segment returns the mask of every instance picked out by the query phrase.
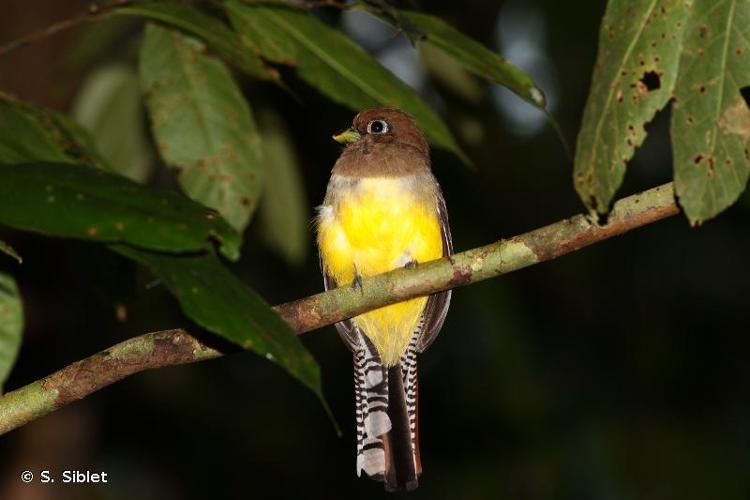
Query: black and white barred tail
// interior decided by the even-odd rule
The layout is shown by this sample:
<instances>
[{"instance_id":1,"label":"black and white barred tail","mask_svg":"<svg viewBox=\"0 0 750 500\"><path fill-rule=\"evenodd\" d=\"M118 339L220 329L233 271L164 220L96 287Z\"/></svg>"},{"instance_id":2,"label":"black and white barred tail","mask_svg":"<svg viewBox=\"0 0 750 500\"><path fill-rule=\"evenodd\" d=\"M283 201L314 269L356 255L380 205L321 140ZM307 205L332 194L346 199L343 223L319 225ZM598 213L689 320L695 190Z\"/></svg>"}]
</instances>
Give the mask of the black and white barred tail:
<instances>
[{"instance_id":1,"label":"black and white barred tail","mask_svg":"<svg viewBox=\"0 0 750 500\"><path fill-rule=\"evenodd\" d=\"M336 323L336 329L344 342L354 354L357 437L357 475L364 471L368 476L384 481L387 490L410 490L417 487L419 476L422 472L419 449L417 368L416 354L426 350L436 338L444 322L450 302L451 294L449 290L429 296L423 312L407 349L397 366L385 367L371 342L356 325L355 321L347 320ZM440 224L444 256L452 255L453 251L447 212L442 194L438 193L436 208ZM327 271L321 253L320 260L326 291L339 286Z\"/></svg>"},{"instance_id":2,"label":"black and white barred tail","mask_svg":"<svg viewBox=\"0 0 750 500\"><path fill-rule=\"evenodd\" d=\"M418 444L416 334L399 364L388 368L382 364L375 348L366 336L358 332L360 349L354 351L355 393L357 436L357 475L363 471L372 478L384 481L386 489L390 491L414 490L418 485L418 477L421 472Z\"/></svg>"}]
</instances>

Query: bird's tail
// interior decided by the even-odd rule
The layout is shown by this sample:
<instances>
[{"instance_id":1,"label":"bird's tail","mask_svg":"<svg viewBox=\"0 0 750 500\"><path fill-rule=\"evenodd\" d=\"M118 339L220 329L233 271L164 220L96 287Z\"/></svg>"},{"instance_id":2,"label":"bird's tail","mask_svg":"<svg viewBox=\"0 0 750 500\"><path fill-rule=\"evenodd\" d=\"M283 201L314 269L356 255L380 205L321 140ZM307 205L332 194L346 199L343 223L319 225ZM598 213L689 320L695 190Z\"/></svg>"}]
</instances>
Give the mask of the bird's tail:
<instances>
[{"instance_id":1,"label":"bird's tail","mask_svg":"<svg viewBox=\"0 0 750 500\"><path fill-rule=\"evenodd\" d=\"M363 471L373 479L384 481L387 491L409 491L416 488L421 470L418 435L416 342L412 342L399 365L387 367L382 364L376 350L367 337L360 332L360 348L354 355L356 419L357 427L357 475Z\"/></svg>"}]
</instances>

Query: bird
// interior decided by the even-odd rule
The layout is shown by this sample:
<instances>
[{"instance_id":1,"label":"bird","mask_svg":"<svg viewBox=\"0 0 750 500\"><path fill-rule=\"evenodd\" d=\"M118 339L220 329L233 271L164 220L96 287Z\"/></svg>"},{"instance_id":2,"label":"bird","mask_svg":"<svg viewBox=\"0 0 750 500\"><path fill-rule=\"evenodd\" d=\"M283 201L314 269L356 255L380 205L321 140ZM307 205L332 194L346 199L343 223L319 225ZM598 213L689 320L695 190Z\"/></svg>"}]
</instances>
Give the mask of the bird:
<instances>
[{"instance_id":1,"label":"bird","mask_svg":"<svg viewBox=\"0 0 750 500\"><path fill-rule=\"evenodd\" d=\"M318 249L325 290L346 286L362 288L362 279L402 267L410 268L453 253L447 210L442 190L432 172L428 142L410 114L395 108L379 108L362 111L355 116L351 127L332 137L345 146L333 167L323 203L318 207L316 219ZM450 304L451 292L445 291L379 308L336 324L339 335L353 353L357 436L356 472L384 482L386 491L409 491L417 488L422 470L419 448L417 356L432 344L442 327Z\"/></svg>"}]
</instances>

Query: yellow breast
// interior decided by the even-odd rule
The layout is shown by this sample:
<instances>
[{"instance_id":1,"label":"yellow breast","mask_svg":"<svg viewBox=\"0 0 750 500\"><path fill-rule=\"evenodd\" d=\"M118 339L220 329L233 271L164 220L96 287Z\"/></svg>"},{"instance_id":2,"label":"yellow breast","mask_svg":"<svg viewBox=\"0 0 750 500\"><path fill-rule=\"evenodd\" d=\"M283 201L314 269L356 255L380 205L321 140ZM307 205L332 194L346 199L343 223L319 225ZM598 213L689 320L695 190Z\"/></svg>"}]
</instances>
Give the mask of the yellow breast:
<instances>
[{"instance_id":1,"label":"yellow breast","mask_svg":"<svg viewBox=\"0 0 750 500\"><path fill-rule=\"evenodd\" d=\"M433 185L425 185L411 177L363 178L355 182L350 179L332 179L327 198L318 218L318 244L325 269L340 287L352 283L356 271L363 278L401 267L411 261L424 262L442 257L442 240ZM354 318L355 323L366 333L377 349L383 362L388 366L396 364L404 353L426 303L426 298L418 298L372 311Z\"/></svg>"}]
</instances>

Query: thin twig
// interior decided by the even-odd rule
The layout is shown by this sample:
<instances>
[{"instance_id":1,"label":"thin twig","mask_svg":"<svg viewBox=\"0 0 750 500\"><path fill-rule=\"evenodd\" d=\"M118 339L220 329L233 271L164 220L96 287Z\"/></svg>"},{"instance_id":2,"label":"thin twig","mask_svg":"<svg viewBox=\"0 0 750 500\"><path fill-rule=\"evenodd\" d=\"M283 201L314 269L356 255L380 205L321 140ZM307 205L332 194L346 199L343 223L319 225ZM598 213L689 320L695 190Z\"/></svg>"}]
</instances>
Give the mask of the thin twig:
<instances>
[{"instance_id":1,"label":"thin twig","mask_svg":"<svg viewBox=\"0 0 750 500\"><path fill-rule=\"evenodd\" d=\"M120 7L137 3L148 3L148 0L112 0L108 3L103 5L92 4L88 11L71 18L57 22L42 29L34 31L0 46L0 57L10 52L32 44L85 23L102 19ZM352 8L355 4L332 0L319 0L308 2L277 2L283 5L292 5L300 8L309 9L321 7L332 7L344 10Z\"/></svg>"},{"instance_id":2,"label":"thin twig","mask_svg":"<svg viewBox=\"0 0 750 500\"><path fill-rule=\"evenodd\" d=\"M353 4L338 1L334 0L317 0L319 1L300 2L300 7L312 9L310 8L327 7L332 7L344 10L352 8Z\"/></svg>"},{"instance_id":3,"label":"thin twig","mask_svg":"<svg viewBox=\"0 0 750 500\"><path fill-rule=\"evenodd\" d=\"M578 215L512 238L407 269L400 269L363 280L361 290L346 286L278 306L274 308L296 333L301 334L392 303L466 285L494 277L562 256L598 242L677 214L679 209L675 202L673 187L671 183L623 199L615 204L606 224L600 225L587 215ZM8 393L0 399L0 435L10 431L132 374L149 369L194 362L219 357L221 353L204 345L183 330L168 330L135 337L67 367L45 378Z\"/></svg>"},{"instance_id":4,"label":"thin twig","mask_svg":"<svg viewBox=\"0 0 750 500\"><path fill-rule=\"evenodd\" d=\"M91 5L88 11L71 18L57 22L40 30L34 31L0 46L0 57L12 51L40 41L44 39L85 23L100 19L109 14L116 8L125 5L133 4L133 0L113 0L109 3L101 6L95 4Z\"/></svg>"}]
</instances>

